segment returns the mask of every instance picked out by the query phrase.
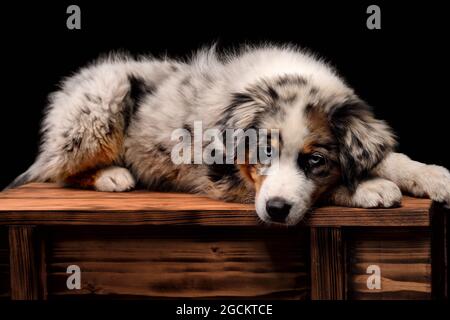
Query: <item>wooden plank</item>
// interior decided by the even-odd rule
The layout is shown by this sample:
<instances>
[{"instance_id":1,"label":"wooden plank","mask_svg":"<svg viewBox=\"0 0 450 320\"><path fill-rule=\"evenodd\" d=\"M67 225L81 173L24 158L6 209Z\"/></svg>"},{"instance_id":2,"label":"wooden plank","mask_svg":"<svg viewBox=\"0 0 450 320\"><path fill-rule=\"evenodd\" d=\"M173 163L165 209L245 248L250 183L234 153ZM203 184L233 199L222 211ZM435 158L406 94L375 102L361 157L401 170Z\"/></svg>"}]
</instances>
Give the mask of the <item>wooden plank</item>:
<instances>
[{"instance_id":1,"label":"wooden plank","mask_svg":"<svg viewBox=\"0 0 450 320\"><path fill-rule=\"evenodd\" d=\"M258 221L256 214L244 213L240 211L227 211L181 211L167 212L163 211L137 212L98 212L94 211L76 212L69 211L65 212L22 212L0 213L0 225L27 225L32 224L40 226L64 226L68 225L101 226L204 226L210 226L251 227L264 228L264 225Z\"/></svg>"},{"instance_id":2,"label":"wooden plank","mask_svg":"<svg viewBox=\"0 0 450 320\"><path fill-rule=\"evenodd\" d=\"M0 193L0 211L45 211L47 210L58 211L92 210L94 205L96 211L109 211L113 210L124 211L139 211L143 210L156 211L178 211L227 210L254 211L253 205L236 203L232 203L214 200L205 196L192 194L168 192L151 192L144 190L137 190L130 192L100 192L92 190L83 190L79 189L58 187L57 185L48 183L33 183L14 189L10 189Z\"/></svg>"},{"instance_id":3,"label":"wooden plank","mask_svg":"<svg viewBox=\"0 0 450 320\"><path fill-rule=\"evenodd\" d=\"M39 289L39 281L38 268L36 256L35 239L35 227L31 226L11 226L9 229L10 265L11 287L11 298L14 300L36 300L40 298Z\"/></svg>"},{"instance_id":4,"label":"wooden plank","mask_svg":"<svg viewBox=\"0 0 450 320\"><path fill-rule=\"evenodd\" d=\"M314 300L341 300L345 299L345 280L344 249L342 235L342 230L339 228L311 228L311 298Z\"/></svg>"},{"instance_id":5,"label":"wooden plank","mask_svg":"<svg viewBox=\"0 0 450 320\"><path fill-rule=\"evenodd\" d=\"M38 184L34 183L0 193L0 225L20 224L47 225L194 225L217 226L249 226L260 227L261 224L256 215L253 205L246 204L228 203L207 198L202 196L177 193L161 193L142 191L136 191L124 193L101 193L89 190L81 190L61 188L53 184ZM302 225L320 227L359 226L430 226L429 208L432 202L428 199L420 199L404 197L402 207L390 209L370 209L352 208L332 206L317 208L304 219Z\"/></svg>"},{"instance_id":6,"label":"wooden plank","mask_svg":"<svg viewBox=\"0 0 450 320\"><path fill-rule=\"evenodd\" d=\"M305 218L304 225L315 227L407 227L425 227L430 226L430 220L429 209L432 202L428 199L413 198L404 196L402 202L402 206L398 208L379 208L371 209L330 206L318 208L313 211Z\"/></svg>"},{"instance_id":7,"label":"wooden plank","mask_svg":"<svg viewBox=\"0 0 450 320\"><path fill-rule=\"evenodd\" d=\"M0 227L0 299L10 299L10 274L8 241L8 231L6 227Z\"/></svg>"},{"instance_id":8,"label":"wooden plank","mask_svg":"<svg viewBox=\"0 0 450 320\"><path fill-rule=\"evenodd\" d=\"M258 227L264 227L255 212L224 210L218 211L214 210L200 211L154 211L150 209L143 211L96 211L94 204L89 211L26 211L0 212L0 225L46 225L50 226L65 225L92 225L103 226L126 225L134 226L143 225L151 225L158 226L165 225L192 226L196 225L203 226ZM418 209L407 211L396 209L378 209L340 208L333 211L332 207L317 209L306 216L300 225L314 227L420 227L430 227L430 218L428 212ZM60 200L62 205L65 200Z\"/></svg>"},{"instance_id":9,"label":"wooden plank","mask_svg":"<svg viewBox=\"0 0 450 320\"><path fill-rule=\"evenodd\" d=\"M377 300L394 299L431 299L431 233L429 229L423 228L404 229L392 228L377 229L351 230L346 233L347 253L347 276L348 299L364 300L369 299ZM367 274L367 268L372 265L379 266L381 273L381 288L368 289L367 280L371 274Z\"/></svg>"},{"instance_id":10,"label":"wooden plank","mask_svg":"<svg viewBox=\"0 0 450 320\"><path fill-rule=\"evenodd\" d=\"M306 299L309 295L308 231L299 229L269 230L264 233L250 229L237 229L219 228L212 229L184 228L80 228L75 227L65 230L49 231L48 264L48 284L49 298L78 297L96 298L94 296L149 298L251 298ZM81 290L68 290L66 286L67 267L74 264L81 268Z\"/></svg>"}]
</instances>

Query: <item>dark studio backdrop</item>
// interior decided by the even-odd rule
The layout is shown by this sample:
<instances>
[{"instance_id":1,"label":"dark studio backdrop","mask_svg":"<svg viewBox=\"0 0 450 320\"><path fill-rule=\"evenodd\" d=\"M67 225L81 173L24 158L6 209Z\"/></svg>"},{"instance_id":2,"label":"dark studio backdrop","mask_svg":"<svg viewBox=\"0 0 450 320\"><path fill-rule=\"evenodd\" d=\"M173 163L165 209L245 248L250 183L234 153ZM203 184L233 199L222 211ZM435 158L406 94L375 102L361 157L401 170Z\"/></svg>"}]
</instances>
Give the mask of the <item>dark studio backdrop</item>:
<instances>
[{"instance_id":1,"label":"dark studio backdrop","mask_svg":"<svg viewBox=\"0 0 450 320\"><path fill-rule=\"evenodd\" d=\"M361 97L374 107L377 116L388 121L399 137L399 150L419 161L438 164L450 167L448 97L449 50L446 46L448 39L446 12L440 2L432 3L364 1L357 2L279 1L210 1L204 2L192 1L156 3L152 1L127 1L114 2L82 1L46 3L19 3L1 6L2 98L0 131L1 155L0 189L5 186L32 163L37 152L39 127L48 94L56 89L58 81L98 56L111 50L125 50L134 54L151 53L155 55L184 56L203 45L217 42L219 48L228 48L245 42L252 43L267 41L278 43L291 42L311 49L332 62ZM375 3L381 7L381 30L369 30L366 26L366 7ZM81 30L68 30L66 26L67 6L77 4L81 9Z\"/></svg>"}]
</instances>

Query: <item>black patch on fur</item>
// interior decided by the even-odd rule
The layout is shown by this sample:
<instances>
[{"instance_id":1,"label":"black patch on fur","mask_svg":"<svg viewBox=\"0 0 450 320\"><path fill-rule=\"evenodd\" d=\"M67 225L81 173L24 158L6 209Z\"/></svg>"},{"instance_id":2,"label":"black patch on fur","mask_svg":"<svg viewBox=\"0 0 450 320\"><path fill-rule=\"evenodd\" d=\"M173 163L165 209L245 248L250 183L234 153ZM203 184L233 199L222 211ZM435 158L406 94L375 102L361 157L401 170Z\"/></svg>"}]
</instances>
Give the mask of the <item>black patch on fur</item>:
<instances>
[{"instance_id":1,"label":"black patch on fur","mask_svg":"<svg viewBox=\"0 0 450 320\"><path fill-rule=\"evenodd\" d=\"M156 151L157 149L160 153L164 153L164 154L168 153L168 152L167 148L163 145L159 143L160 144L156 144Z\"/></svg>"},{"instance_id":2,"label":"black patch on fur","mask_svg":"<svg viewBox=\"0 0 450 320\"><path fill-rule=\"evenodd\" d=\"M82 137L79 136L74 138L73 137L72 142L74 149L79 149L81 145L82 141Z\"/></svg>"},{"instance_id":3,"label":"black patch on fur","mask_svg":"<svg viewBox=\"0 0 450 320\"><path fill-rule=\"evenodd\" d=\"M304 111L305 115L309 115L315 107L313 104L309 103L305 106L305 107Z\"/></svg>"},{"instance_id":4,"label":"black patch on fur","mask_svg":"<svg viewBox=\"0 0 450 320\"><path fill-rule=\"evenodd\" d=\"M279 87L290 85L303 85L307 84L307 80L301 76L291 75L278 77L275 81L267 81L263 80L256 84L249 87L243 92L236 92L232 94L229 105L224 108L222 113L219 118L217 125L223 128L225 126L232 126L240 116L241 112L252 113L252 118L249 123L244 126L243 130L253 127L258 128L261 120L265 113L269 113L273 115L278 114L283 115L284 109L280 108L279 102L282 100L287 103L291 103L297 99L297 94L294 92L285 97L280 95Z\"/></svg>"},{"instance_id":5,"label":"black patch on fur","mask_svg":"<svg viewBox=\"0 0 450 320\"><path fill-rule=\"evenodd\" d=\"M278 135L279 143L279 150L282 150L282 147L284 143L283 138L283 136L281 132L279 132L279 137Z\"/></svg>"},{"instance_id":6,"label":"black patch on fur","mask_svg":"<svg viewBox=\"0 0 450 320\"><path fill-rule=\"evenodd\" d=\"M150 95L154 93L156 89L154 85L148 82L141 78L133 76L129 76L128 78L130 83L130 88L129 95L132 100L136 102L140 102L139 101L142 97L146 95Z\"/></svg>"},{"instance_id":7,"label":"black patch on fur","mask_svg":"<svg viewBox=\"0 0 450 320\"><path fill-rule=\"evenodd\" d=\"M237 106L245 103L249 103L254 101L253 97L249 94L247 93L242 92L238 93L234 93L232 96L232 101L228 108L229 109L233 109Z\"/></svg>"},{"instance_id":8,"label":"black patch on fur","mask_svg":"<svg viewBox=\"0 0 450 320\"><path fill-rule=\"evenodd\" d=\"M106 135L112 135L114 131L115 125L115 123L113 119L111 118L109 118L106 129Z\"/></svg>"},{"instance_id":9,"label":"black patch on fur","mask_svg":"<svg viewBox=\"0 0 450 320\"><path fill-rule=\"evenodd\" d=\"M248 93L244 92L236 92L238 93L233 93L231 96L231 101L229 105L225 107L222 113L219 117L219 122L218 120L217 125L221 127L225 127L228 125L232 125L233 116L236 111L237 110L243 105L245 104L254 102L254 100L252 96Z\"/></svg>"},{"instance_id":10,"label":"black patch on fur","mask_svg":"<svg viewBox=\"0 0 450 320\"><path fill-rule=\"evenodd\" d=\"M81 136L78 136L71 138L69 142L68 142L63 146L63 150L70 153L75 151L80 148L82 142L82 138Z\"/></svg>"},{"instance_id":11,"label":"black patch on fur","mask_svg":"<svg viewBox=\"0 0 450 320\"><path fill-rule=\"evenodd\" d=\"M242 129L245 131L251 129L253 129L257 131L259 130L256 128L260 127L260 123L261 123L263 115L264 112L256 112L252 121L244 128Z\"/></svg>"},{"instance_id":12,"label":"black patch on fur","mask_svg":"<svg viewBox=\"0 0 450 320\"><path fill-rule=\"evenodd\" d=\"M183 129L188 131L192 137L193 132L192 127L188 124L184 124L183 127Z\"/></svg>"},{"instance_id":13,"label":"black patch on fur","mask_svg":"<svg viewBox=\"0 0 450 320\"><path fill-rule=\"evenodd\" d=\"M241 182L240 174L238 168L233 164L213 164L208 166L208 172L207 174L210 180L215 183L226 183L230 188L233 187L238 186Z\"/></svg>"},{"instance_id":14,"label":"black patch on fur","mask_svg":"<svg viewBox=\"0 0 450 320\"><path fill-rule=\"evenodd\" d=\"M279 95L278 93L273 87L269 86L268 85L267 91L271 99L274 100L274 101L279 99Z\"/></svg>"},{"instance_id":15,"label":"black patch on fur","mask_svg":"<svg viewBox=\"0 0 450 320\"><path fill-rule=\"evenodd\" d=\"M280 86L291 85L298 85L302 86L307 84L307 80L303 77L298 75L286 75L278 78L277 82L276 80L276 85Z\"/></svg>"},{"instance_id":16,"label":"black patch on fur","mask_svg":"<svg viewBox=\"0 0 450 320\"><path fill-rule=\"evenodd\" d=\"M312 147L325 149L326 150L329 152L336 152L339 150L339 146L336 142L330 141L331 142L321 143L314 143L313 142Z\"/></svg>"},{"instance_id":17,"label":"black patch on fur","mask_svg":"<svg viewBox=\"0 0 450 320\"><path fill-rule=\"evenodd\" d=\"M330 117L337 121L337 125L341 125L343 121L347 122L351 121L353 117L361 118L372 112L371 107L362 101L356 100L351 100L345 103L336 105L331 108L330 113Z\"/></svg>"},{"instance_id":18,"label":"black patch on fur","mask_svg":"<svg viewBox=\"0 0 450 320\"><path fill-rule=\"evenodd\" d=\"M140 102L143 98L145 96L154 94L157 88L152 84L139 77L129 75L128 78L130 85L130 89L128 95L128 102L125 108L124 113L124 129L126 130L128 127L131 119L137 112L140 105Z\"/></svg>"}]
</instances>

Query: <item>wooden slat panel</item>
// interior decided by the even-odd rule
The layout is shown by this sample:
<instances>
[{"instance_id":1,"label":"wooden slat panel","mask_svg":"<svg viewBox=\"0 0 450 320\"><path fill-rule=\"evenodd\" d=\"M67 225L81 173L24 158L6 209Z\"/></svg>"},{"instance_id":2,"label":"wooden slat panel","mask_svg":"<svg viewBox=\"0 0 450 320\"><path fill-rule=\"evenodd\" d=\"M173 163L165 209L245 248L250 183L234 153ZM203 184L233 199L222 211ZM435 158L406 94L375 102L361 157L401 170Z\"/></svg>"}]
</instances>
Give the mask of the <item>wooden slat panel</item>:
<instances>
[{"instance_id":1,"label":"wooden slat panel","mask_svg":"<svg viewBox=\"0 0 450 320\"><path fill-rule=\"evenodd\" d=\"M400 230L392 228L381 230L365 230L349 232L347 242L348 268L347 266L348 278L347 286L349 299L431 299L431 235L429 230L421 229ZM370 275L366 273L368 265L378 265L381 270L381 289L368 289L367 280Z\"/></svg>"},{"instance_id":2,"label":"wooden slat panel","mask_svg":"<svg viewBox=\"0 0 450 320\"><path fill-rule=\"evenodd\" d=\"M137 191L125 193L102 193L86 190L66 189L60 188L52 184L30 184L19 188L0 193L0 224L72 225L200 225L223 226L260 226L253 205L222 202L195 195L175 193L160 193L141 191ZM429 208L431 204L430 200L405 197L401 208L389 209L372 209L350 208L333 206L318 208L307 216L302 224L308 226L330 227L343 226L430 226Z\"/></svg>"},{"instance_id":3,"label":"wooden slat panel","mask_svg":"<svg viewBox=\"0 0 450 320\"><path fill-rule=\"evenodd\" d=\"M201 298L227 297L304 299L308 297L309 290L308 259L308 237L307 230L296 229L284 230L267 230L263 233L252 229L231 230L224 228L209 230L195 228L141 229L123 227L119 229L82 229L50 232L48 252L48 290L50 299L72 296L110 296L160 298L194 297ZM66 268L73 263L81 268L82 290L67 290L66 285Z\"/></svg>"},{"instance_id":4,"label":"wooden slat panel","mask_svg":"<svg viewBox=\"0 0 450 320\"><path fill-rule=\"evenodd\" d=\"M10 261L11 289L11 298L14 300L36 300L40 298L39 266L37 256L39 255L36 251L36 236L35 227L31 226L10 226L8 231L9 235Z\"/></svg>"},{"instance_id":5,"label":"wooden slat panel","mask_svg":"<svg viewBox=\"0 0 450 320\"><path fill-rule=\"evenodd\" d=\"M314 300L341 300L345 299L345 258L343 241L341 228L311 228L311 291L311 298Z\"/></svg>"},{"instance_id":6,"label":"wooden slat panel","mask_svg":"<svg viewBox=\"0 0 450 320\"><path fill-rule=\"evenodd\" d=\"M7 229L6 227L0 227L0 299L10 299L10 277L9 268L10 270L9 261L8 237Z\"/></svg>"}]
</instances>

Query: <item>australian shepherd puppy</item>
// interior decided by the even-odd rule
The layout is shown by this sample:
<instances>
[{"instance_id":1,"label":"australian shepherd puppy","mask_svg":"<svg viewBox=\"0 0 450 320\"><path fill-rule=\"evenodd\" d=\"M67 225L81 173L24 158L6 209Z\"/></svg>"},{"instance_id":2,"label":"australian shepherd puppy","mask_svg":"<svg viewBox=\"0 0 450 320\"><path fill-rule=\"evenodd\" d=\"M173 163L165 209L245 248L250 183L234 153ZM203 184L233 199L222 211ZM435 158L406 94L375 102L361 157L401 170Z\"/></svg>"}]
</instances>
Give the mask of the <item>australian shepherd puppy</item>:
<instances>
[{"instance_id":1,"label":"australian shepherd puppy","mask_svg":"<svg viewBox=\"0 0 450 320\"><path fill-rule=\"evenodd\" d=\"M52 94L42 125L42 142L39 154L34 164L9 186L13 187L32 181L55 181L63 184L111 192L128 191L138 184L151 189L199 193L226 201L249 202L254 201L259 218L264 221L293 225L299 222L307 211L318 201L327 201L339 205L361 207L392 207L400 204L402 190L417 196L428 196L439 202L450 203L450 174L445 168L416 162L402 154L394 153L395 139L393 132L384 121L376 119L370 109L329 65L312 55L294 47L265 46L248 47L231 54L219 54L213 49L201 50L188 61L148 58L133 59L125 56L110 56L84 68L62 82L60 90ZM264 151L269 156L276 151L278 157L268 164L248 162L252 145L246 153L245 161L240 163L180 163L173 160L173 151L180 139L173 139L173 131L181 129L193 134L195 122L201 122L203 130L213 127L224 133L226 129L277 129L277 139L268 139Z\"/></svg>"}]
</instances>

